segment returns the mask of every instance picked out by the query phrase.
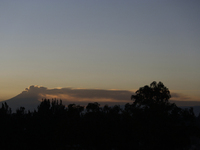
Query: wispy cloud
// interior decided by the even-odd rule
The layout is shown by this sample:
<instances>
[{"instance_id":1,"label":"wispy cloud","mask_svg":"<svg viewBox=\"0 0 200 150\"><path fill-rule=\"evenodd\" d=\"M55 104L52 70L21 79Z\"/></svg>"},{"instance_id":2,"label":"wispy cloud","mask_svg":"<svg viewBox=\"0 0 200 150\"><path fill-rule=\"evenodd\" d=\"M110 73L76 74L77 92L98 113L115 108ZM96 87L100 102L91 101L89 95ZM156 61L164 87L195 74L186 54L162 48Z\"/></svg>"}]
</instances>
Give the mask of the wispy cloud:
<instances>
[{"instance_id":1,"label":"wispy cloud","mask_svg":"<svg viewBox=\"0 0 200 150\"><path fill-rule=\"evenodd\" d=\"M171 96L172 96L170 100L170 102L176 103L178 106L196 106L198 105L199 107L200 103L200 99L197 97L193 96L189 96L185 94L176 92L171 92Z\"/></svg>"},{"instance_id":2,"label":"wispy cloud","mask_svg":"<svg viewBox=\"0 0 200 150\"><path fill-rule=\"evenodd\" d=\"M185 94L172 92L171 95L172 99L177 100L183 100L181 101L185 100L189 100L192 98L186 95Z\"/></svg>"}]
</instances>

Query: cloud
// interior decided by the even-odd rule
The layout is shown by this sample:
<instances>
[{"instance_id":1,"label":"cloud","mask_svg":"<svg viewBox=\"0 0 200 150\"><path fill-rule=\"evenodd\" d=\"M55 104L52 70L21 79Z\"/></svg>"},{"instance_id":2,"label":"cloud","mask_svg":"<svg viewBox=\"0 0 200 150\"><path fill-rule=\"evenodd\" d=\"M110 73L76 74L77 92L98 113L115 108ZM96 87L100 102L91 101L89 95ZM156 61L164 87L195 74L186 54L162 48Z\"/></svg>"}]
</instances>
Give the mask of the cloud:
<instances>
[{"instance_id":1,"label":"cloud","mask_svg":"<svg viewBox=\"0 0 200 150\"><path fill-rule=\"evenodd\" d=\"M179 93L175 93L173 92L172 91L171 96L174 100L189 100L192 98L184 94Z\"/></svg>"},{"instance_id":2,"label":"cloud","mask_svg":"<svg viewBox=\"0 0 200 150\"><path fill-rule=\"evenodd\" d=\"M131 101L130 98L132 94L135 94L131 91L125 90L113 90L93 89L89 89L69 88L59 88L49 89L45 87L39 86L33 86L33 85L28 88L27 88L21 93L26 94L27 94L30 96L35 96L37 95L38 100L42 100L42 98L53 99L51 98L62 99L63 101L74 102L93 102L97 101L106 102L127 102Z\"/></svg>"},{"instance_id":3,"label":"cloud","mask_svg":"<svg viewBox=\"0 0 200 150\"><path fill-rule=\"evenodd\" d=\"M185 94L175 92L171 92L171 97L170 102L174 103L178 106L198 106L196 105L200 106L200 99L198 97L192 96L188 96Z\"/></svg>"}]
</instances>

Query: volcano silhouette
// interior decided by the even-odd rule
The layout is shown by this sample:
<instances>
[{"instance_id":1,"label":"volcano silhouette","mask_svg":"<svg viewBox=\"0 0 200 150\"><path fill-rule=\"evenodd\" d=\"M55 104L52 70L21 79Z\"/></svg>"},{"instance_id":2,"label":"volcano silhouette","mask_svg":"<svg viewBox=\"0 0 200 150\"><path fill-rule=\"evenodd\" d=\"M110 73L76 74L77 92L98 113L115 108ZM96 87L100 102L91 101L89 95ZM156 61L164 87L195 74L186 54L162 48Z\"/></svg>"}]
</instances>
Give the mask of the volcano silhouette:
<instances>
[{"instance_id":1,"label":"volcano silhouette","mask_svg":"<svg viewBox=\"0 0 200 150\"><path fill-rule=\"evenodd\" d=\"M35 91L31 90L32 89L30 88L34 86L30 86L30 87L25 89L23 92L16 96L12 98L1 102L2 103L6 102L8 105L12 110L14 112L21 107L25 107L26 110L34 111L32 110L37 109L37 107L40 103L42 99L40 99L39 93Z\"/></svg>"}]
</instances>

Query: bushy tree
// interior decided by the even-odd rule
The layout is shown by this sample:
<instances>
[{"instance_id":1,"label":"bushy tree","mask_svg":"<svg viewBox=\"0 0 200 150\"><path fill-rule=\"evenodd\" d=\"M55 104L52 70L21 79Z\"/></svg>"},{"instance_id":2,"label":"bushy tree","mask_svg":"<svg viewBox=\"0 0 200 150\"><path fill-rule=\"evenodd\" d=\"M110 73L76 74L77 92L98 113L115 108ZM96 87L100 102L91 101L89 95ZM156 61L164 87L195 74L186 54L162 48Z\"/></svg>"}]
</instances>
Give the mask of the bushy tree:
<instances>
[{"instance_id":1,"label":"bushy tree","mask_svg":"<svg viewBox=\"0 0 200 150\"><path fill-rule=\"evenodd\" d=\"M155 81L151 83L149 87L147 84L146 86L142 87L138 90L136 91L136 95L132 95L131 98L134 102L133 104L136 106L141 107L142 105L145 106L150 107L155 104L167 104L169 99L171 98L170 92L167 87L166 88L162 82L157 83Z\"/></svg>"},{"instance_id":2,"label":"bushy tree","mask_svg":"<svg viewBox=\"0 0 200 150\"><path fill-rule=\"evenodd\" d=\"M143 139L139 142L141 142L145 145L155 149L155 148L164 149L181 149L188 146L190 143L190 139L189 139L193 132L191 129L192 121L195 117L192 109L186 110L188 109L182 109L177 107L175 103L170 103L169 100L171 97L170 92L167 87L166 88L162 82L157 83L155 81L150 84L150 86L146 85L146 86L140 88L136 91L135 95L132 95L131 98L134 101L132 105L128 104L125 107L125 112L132 115L137 121L142 123L139 128L143 128L140 134L143 134Z\"/></svg>"},{"instance_id":3,"label":"bushy tree","mask_svg":"<svg viewBox=\"0 0 200 150\"><path fill-rule=\"evenodd\" d=\"M100 109L100 104L96 102L92 103L89 103L86 107L87 112L98 112Z\"/></svg>"}]
</instances>

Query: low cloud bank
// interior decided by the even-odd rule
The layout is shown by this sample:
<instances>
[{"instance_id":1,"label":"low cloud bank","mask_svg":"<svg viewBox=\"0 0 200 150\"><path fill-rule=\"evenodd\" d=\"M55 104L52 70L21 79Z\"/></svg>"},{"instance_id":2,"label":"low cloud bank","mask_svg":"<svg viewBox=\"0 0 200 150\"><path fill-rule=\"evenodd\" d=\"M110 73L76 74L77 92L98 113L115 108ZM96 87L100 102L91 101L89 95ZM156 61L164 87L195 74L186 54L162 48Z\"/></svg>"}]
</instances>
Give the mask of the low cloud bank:
<instances>
[{"instance_id":1,"label":"low cloud bank","mask_svg":"<svg viewBox=\"0 0 200 150\"><path fill-rule=\"evenodd\" d=\"M125 90L112 90L94 89L87 89L63 88L59 88L49 89L45 87L37 86L29 86L31 87L24 89L26 90L21 93L26 94L28 94L34 96L38 95L37 96L38 100L40 100L46 98L50 99L53 98L61 99L64 101L71 101L69 102L76 101L99 101L104 101L117 102L122 101L120 102L129 101L132 94L135 94L131 91Z\"/></svg>"}]
</instances>

